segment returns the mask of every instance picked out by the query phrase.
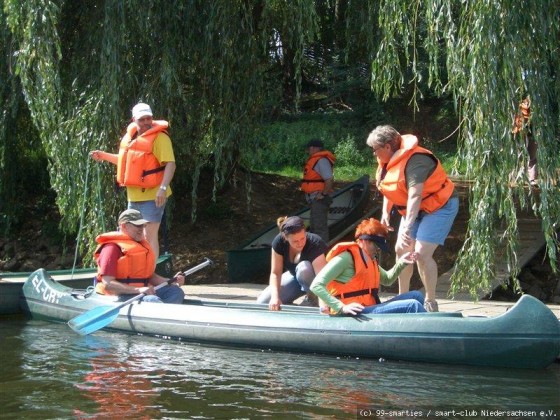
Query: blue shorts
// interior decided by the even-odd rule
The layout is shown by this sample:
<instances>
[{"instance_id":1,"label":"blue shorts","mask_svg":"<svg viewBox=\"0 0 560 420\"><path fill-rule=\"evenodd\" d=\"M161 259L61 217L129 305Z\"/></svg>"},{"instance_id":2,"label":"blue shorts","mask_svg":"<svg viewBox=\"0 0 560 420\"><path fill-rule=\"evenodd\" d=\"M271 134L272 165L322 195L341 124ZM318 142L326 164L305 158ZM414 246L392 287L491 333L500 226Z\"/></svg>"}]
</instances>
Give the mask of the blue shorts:
<instances>
[{"instance_id":1,"label":"blue shorts","mask_svg":"<svg viewBox=\"0 0 560 420\"><path fill-rule=\"evenodd\" d=\"M412 227L411 233L411 237L416 240L429 243L443 245L446 238L451 230L455 218L458 212L459 206L459 201L458 197L451 197L443 207L430 214L422 212L421 211Z\"/></svg>"},{"instance_id":2,"label":"blue shorts","mask_svg":"<svg viewBox=\"0 0 560 420\"><path fill-rule=\"evenodd\" d=\"M128 209L134 209L139 211L144 219L152 223L161 223L161 222L165 207L165 203L162 207L156 207L155 200L147 200L149 201L128 202Z\"/></svg>"}]
</instances>

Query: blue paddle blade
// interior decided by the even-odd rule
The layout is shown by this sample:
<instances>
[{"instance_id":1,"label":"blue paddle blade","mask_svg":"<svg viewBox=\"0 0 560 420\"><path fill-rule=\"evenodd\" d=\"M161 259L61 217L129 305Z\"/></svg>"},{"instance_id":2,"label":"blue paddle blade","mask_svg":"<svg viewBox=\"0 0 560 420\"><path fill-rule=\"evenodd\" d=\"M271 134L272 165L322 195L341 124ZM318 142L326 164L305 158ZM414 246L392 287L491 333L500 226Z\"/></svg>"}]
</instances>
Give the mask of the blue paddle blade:
<instances>
[{"instance_id":1,"label":"blue paddle blade","mask_svg":"<svg viewBox=\"0 0 560 420\"><path fill-rule=\"evenodd\" d=\"M120 306L116 307L106 306L99 306L72 319L67 323L73 330L81 335L87 335L100 329L112 323L119 315Z\"/></svg>"}]
</instances>

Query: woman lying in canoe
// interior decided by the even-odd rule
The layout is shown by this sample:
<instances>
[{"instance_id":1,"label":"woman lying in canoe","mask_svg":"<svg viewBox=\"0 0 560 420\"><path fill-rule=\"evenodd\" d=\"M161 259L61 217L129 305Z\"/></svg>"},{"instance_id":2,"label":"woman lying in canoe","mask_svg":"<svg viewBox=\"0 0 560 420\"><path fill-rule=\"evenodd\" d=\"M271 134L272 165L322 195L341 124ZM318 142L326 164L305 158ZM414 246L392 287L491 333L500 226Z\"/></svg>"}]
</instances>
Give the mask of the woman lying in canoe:
<instances>
[{"instance_id":1,"label":"woman lying in canoe","mask_svg":"<svg viewBox=\"0 0 560 420\"><path fill-rule=\"evenodd\" d=\"M356 241L337 244L328 254L326 258L328 262L315 278L312 283L310 288L326 306L321 307L322 313L356 315L360 313L406 313L425 312L423 295L417 291L412 291L398 295L382 304L378 296L379 284L390 285L397 279L400 272L409 264L413 264L417 258L417 253L404 253L391 270L386 271L378 265L377 258L380 250L388 251L387 241L388 229L377 220L372 218L363 221L357 226L355 234Z\"/></svg>"},{"instance_id":2,"label":"woman lying in canoe","mask_svg":"<svg viewBox=\"0 0 560 420\"><path fill-rule=\"evenodd\" d=\"M325 255L328 249L326 242L318 235L306 232L304 221L298 216L280 217L277 221L280 232L272 241L270 284L257 298L257 303L269 303L269 310L280 310L282 303L289 304L309 291L309 287L315 276L326 264Z\"/></svg>"}]
</instances>

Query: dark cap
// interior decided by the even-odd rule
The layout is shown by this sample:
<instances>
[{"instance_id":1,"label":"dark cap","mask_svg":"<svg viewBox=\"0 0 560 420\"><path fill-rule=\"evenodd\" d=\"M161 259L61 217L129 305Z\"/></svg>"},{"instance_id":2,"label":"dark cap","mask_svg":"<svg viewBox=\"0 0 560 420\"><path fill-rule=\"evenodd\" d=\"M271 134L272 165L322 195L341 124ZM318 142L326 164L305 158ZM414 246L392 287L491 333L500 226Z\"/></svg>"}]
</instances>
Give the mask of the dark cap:
<instances>
[{"instance_id":1,"label":"dark cap","mask_svg":"<svg viewBox=\"0 0 560 420\"><path fill-rule=\"evenodd\" d=\"M148 223L148 221L142 218L141 214L138 210L132 209L127 209L120 214L118 220L118 224L120 225L124 223L129 223L133 224L137 226L143 225Z\"/></svg>"},{"instance_id":2,"label":"dark cap","mask_svg":"<svg viewBox=\"0 0 560 420\"><path fill-rule=\"evenodd\" d=\"M389 252L389 247L386 238L382 236L378 235L371 235L363 234L358 237L360 239L368 240L374 242L381 250L385 252Z\"/></svg>"},{"instance_id":3,"label":"dark cap","mask_svg":"<svg viewBox=\"0 0 560 420\"><path fill-rule=\"evenodd\" d=\"M305 146L305 148L314 147L324 148L324 142L319 139L311 139Z\"/></svg>"}]
</instances>

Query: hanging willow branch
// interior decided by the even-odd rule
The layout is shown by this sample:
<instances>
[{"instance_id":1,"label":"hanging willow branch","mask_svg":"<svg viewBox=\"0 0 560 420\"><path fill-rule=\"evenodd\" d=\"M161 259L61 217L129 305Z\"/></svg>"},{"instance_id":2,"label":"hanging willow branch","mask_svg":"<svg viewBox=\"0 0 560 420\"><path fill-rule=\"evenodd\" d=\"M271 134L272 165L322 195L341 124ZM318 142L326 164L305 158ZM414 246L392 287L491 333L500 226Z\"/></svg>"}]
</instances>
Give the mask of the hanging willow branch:
<instances>
[{"instance_id":1,"label":"hanging willow branch","mask_svg":"<svg viewBox=\"0 0 560 420\"><path fill-rule=\"evenodd\" d=\"M250 140L262 114L264 101L271 96L265 75L271 64L269 48L274 33L282 33L282 42L294 52L294 60L287 63L292 68L295 85L300 89L301 55L305 44L313 38L316 16L313 2L277 0L262 2L239 0L206 1L148 0L142 3L142 14L138 10L138 2L128 0L73 2L58 0L3 0L6 21L17 46L17 70L26 102L47 154L52 187L56 193L56 202L63 219L61 226L69 233L83 228L80 246L84 255L90 255L95 236L103 229L114 227L116 214L127 204L122 194L115 195L113 187L114 167L103 166L98 176L86 178L89 151L95 149L117 151L119 138L129 121L131 107L140 100L150 103L157 116L168 120L178 166L174 179L174 190L177 195L190 189L192 200L192 220L196 218L198 183L202 169L209 168L214 172L214 200L218 190L227 180L227 175L243 158L238 151Z\"/></svg>"},{"instance_id":2,"label":"hanging willow branch","mask_svg":"<svg viewBox=\"0 0 560 420\"><path fill-rule=\"evenodd\" d=\"M34 124L49 159L49 171L64 229L74 233L84 219L81 248L85 256L91 253L93 238L103 229L114 226L116 214L126 205L124 196L113 192L114 167L104 166L91 173L87 183L88 151L99 148L116 152L120 135L130 119L130 108L139 100L150 102L157 116L169 120L178 167L174 179L174 194L192 195L192 220L197 212L198 185L203 169L210 168L214 175L214 199L234 167L245 162L243 151L250 148L266 102L281 102L279 83L294 85L296 101L300 91L303 51L322 34L329 33L333 41L319 49L332 57L343 49L341 57L371 63L371 88L383 99L400 93L412 83L413 98L421 98L427 85L435 94L454 95L462 125L461 152L469 178L474 180L470 201L471 218L465 243L453 277L454 291L487 289L495 266L495 248L503 245L512 270L516 270L517 205L528 207L542 219L550 257L556 258L554 226L560 219L560 193L557 185L560 82L557 76L559 61L560 8L558 0L543 0L536 8L532 2L474 0L469 2L389 0L319 2L300 0L220 0L214 1L146 0L139 15L137 2L129 0L75 2L59 0L3 0L3 17L10 31L2 34L17 61L17 76ZM511 188L508 177L523 170L527 159L525 148L511 139L511 119L525 90L531 94L541 190L537 196L519 186ZM328 31L329 22L335 22L342 31ZM18 96L10 95L12 105ZM6 135L0 132L4 146Z\"/></svg>"},{"instance_id":3,"label":"hanging willow branch","mask_svg":"<svg viewBox=\"0 0 560 420\"><path fill-rule=\"evenodd\" d=\"M406 1L386 0L380 6L380 22L382 34L376 58L372 65L372 88L385 98L401 91L407 74L412 74L407 80L416 80L422 76L420 68L415 62L417 54L411 51L414 37L425 33L423 48L430 58L428 71L432 88L439 92L450 91L462 105L460 118L465 121L460 154L465 161L468 179L474 180L470 198L470 216L466 241L460 253L452 279L452 293L467 289L475 297L480 290L488 291L494 274L497 246L504 247L508 264L513 275L517 273L518 221L516 207L530 205L534 214L541 218L549 256L555 262L557 245L554 225L560 220L560 191L557 184L559 158L558 127L559 86L556 72L560 65L558 41L560 33L560 3L556 0L543 1L536 7L535 3L518 1L500 2L472 1L459 3L435 0L417 3L422 9L418 11ZM513 140L511 133L512 117L525 92L531 93L536 141L539 145L538 152L540 195L523 188L523 181L514 187L509 179L524 170L527 157L526 148ZM443 70L439 64L444 57L447 64ZM423 17L412 26L408 24L419 16Z\"/></svg>"}]
</instances>

